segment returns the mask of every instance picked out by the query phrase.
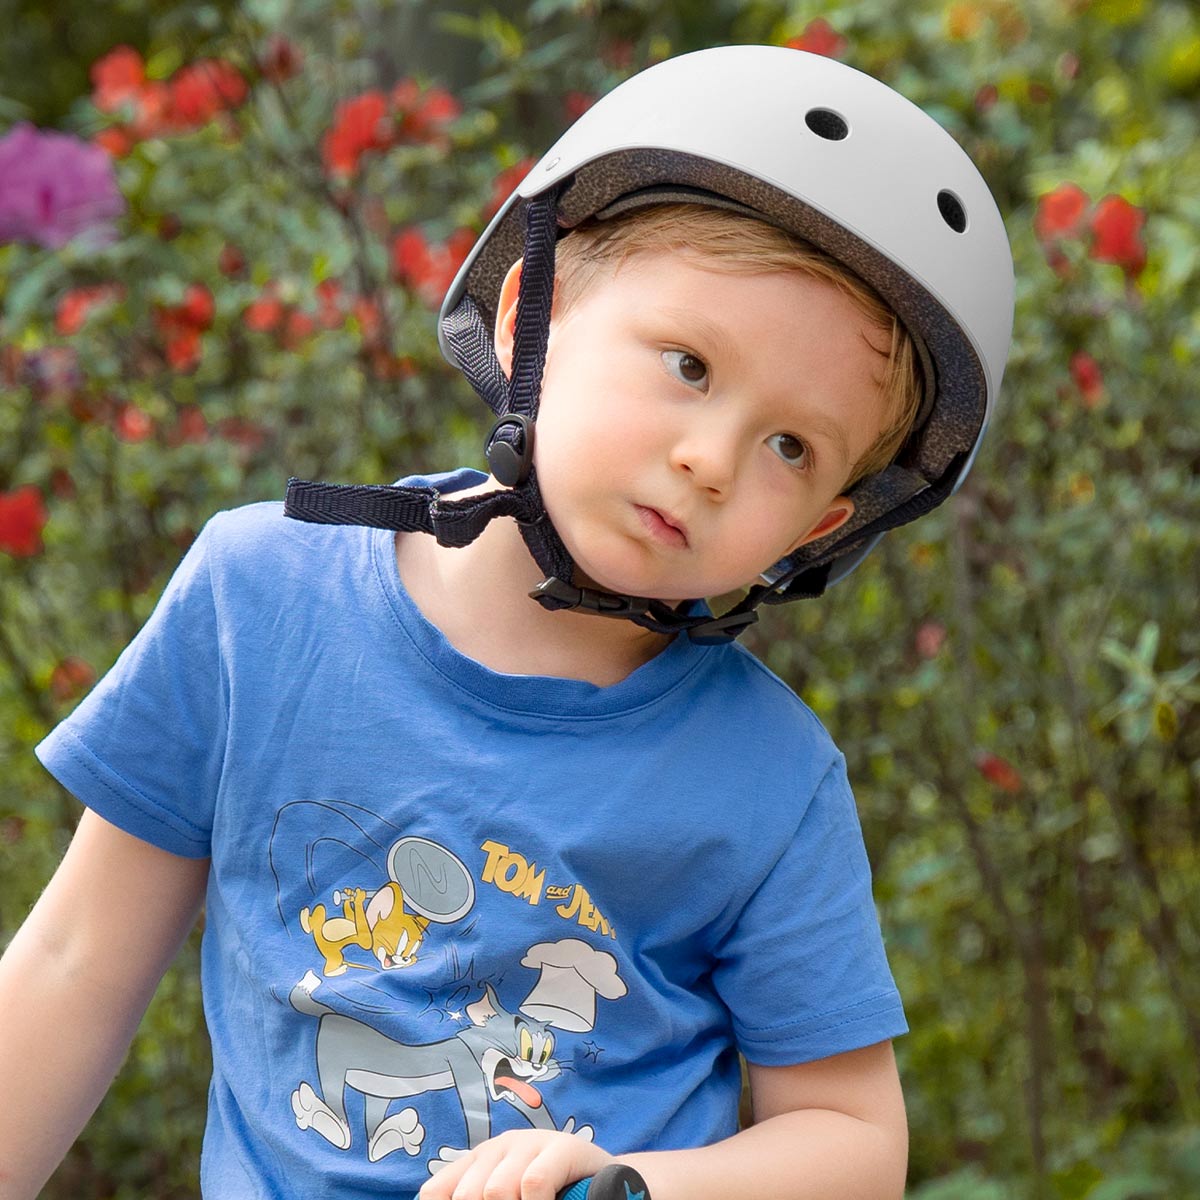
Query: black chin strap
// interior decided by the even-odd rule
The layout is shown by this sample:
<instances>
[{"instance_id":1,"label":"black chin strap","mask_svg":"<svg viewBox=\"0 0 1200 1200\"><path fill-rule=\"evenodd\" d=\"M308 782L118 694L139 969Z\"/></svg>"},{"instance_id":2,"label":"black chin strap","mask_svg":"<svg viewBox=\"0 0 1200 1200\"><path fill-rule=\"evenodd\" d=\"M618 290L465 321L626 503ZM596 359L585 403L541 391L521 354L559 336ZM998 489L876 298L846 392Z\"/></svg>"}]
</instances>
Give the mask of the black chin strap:
<instances>
[{"instance_id":1,"label":"black chin strap","mask_svg":"<svg viewBox=\"0 0 1200 1200\"><path fill-rule=\"evenodd\" d=\"M489 330L472 299L466 295L443 325L444 333L468 381L498 417L484 444L490 469L506 491L454 500L428 487L376 485L341 485L289 479L284 506L285 516L312 523L357 525L433 535L442 546L463 547L474 541L492 519L514 517L529 551L546 577L529 595L548 610L570 609L627 620L651 631L669 635L685 632L698 643L731 641L758 618L754 610L771 589L756 585L742 602L721 617L682 614L663 601L573 586L574 563L546 514L533 464L535 426L548 341L553 294L558 192L554 190L528 203L525 251L518 295L511 379L497 360Z\"/></svg>"}]
</instances>

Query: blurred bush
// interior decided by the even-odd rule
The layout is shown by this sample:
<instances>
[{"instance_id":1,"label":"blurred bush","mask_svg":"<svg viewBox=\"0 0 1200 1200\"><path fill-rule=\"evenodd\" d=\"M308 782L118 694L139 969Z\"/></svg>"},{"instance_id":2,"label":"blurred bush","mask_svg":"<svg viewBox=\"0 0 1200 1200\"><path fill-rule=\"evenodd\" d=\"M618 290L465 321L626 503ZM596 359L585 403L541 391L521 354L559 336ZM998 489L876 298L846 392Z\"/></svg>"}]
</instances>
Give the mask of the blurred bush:
<instances>
[{"instance_id":1,"label":"blurred bush","mask_svg":"<svg viewBox=\"0 0 1200 1200\"><path fill-rule=\"evenodd\" d=\"M112 25L75 0L46 9L22 3L0 60L0 448L0 749L9 784L0 807L5 942L54 868L78 813L30 754L138 628L192 536L217 508L281 495L287 476L382 482L412 470L481 462L482 408L437 353L433 310L473 238L534 157L597 95L656 58L714 43L765 40L833 55L882 78L938 117L977 160L1007 216L1019 276L1016 332L1001 408L968 486L936 516L896 534L825 601L774 612L744 640L808 699L846 751L859 795L886 936L913 1030L898 1046L911 1119L913 1197L1109 1199L1200 1194L1200 979L1197 975L1200 713L1196 527L1200 442L1193 397L1200 328L1200 19L1185 0L914 0L914 4L546 0L452 13L436 3L288 0L116 6ZM45 1195L193 1197L207 1068L193 943L166 979L113 1091Z\"/></svg>"}]
</instances>

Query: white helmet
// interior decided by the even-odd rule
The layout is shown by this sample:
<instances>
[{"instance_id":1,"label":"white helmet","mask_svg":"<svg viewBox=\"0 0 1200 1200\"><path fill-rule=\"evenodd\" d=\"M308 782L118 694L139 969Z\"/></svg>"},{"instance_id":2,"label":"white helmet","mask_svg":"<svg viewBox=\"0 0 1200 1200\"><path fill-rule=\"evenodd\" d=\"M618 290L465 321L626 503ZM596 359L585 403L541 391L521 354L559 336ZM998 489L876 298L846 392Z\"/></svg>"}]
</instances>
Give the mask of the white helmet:
<instances>
[{"instance_id":1,"label":"white helmet","mask_svg":"<svg viewBox=\"0 0 1200 1200\"><path fill-rule=\"evenodd\" d=\"M438 328L443 351L501 417L488 441L493 473L530 504L519 518L527 541L549 577L536 597L548 607L579 606L662 630L686 628L697 639L734 636L754 619L754 606L818 594L857 565L886 530L928 512L958 487L972 464L998 393L1011 335L1014 281L1010 250L1000 214L983 179L963 150L930 116L884 84L835 60L787 48L743 45L701 50L659 63L624 82L589 108L536 164L480 237L445 297ZM873 287L899 316L916 345L925 387L915 427L893 464L853 485L854 514L843 527L782 559L734 612L714 621L668 613L660 603L570 587L570 560L545 516L530 463L552 290L554 241L588 218L606 219L641 205L670 201L725 206L780 227L819 247ZM500 287L510 265L525 254L511 384L500 371L491 342Z\"/></svg>"}]
</instances>

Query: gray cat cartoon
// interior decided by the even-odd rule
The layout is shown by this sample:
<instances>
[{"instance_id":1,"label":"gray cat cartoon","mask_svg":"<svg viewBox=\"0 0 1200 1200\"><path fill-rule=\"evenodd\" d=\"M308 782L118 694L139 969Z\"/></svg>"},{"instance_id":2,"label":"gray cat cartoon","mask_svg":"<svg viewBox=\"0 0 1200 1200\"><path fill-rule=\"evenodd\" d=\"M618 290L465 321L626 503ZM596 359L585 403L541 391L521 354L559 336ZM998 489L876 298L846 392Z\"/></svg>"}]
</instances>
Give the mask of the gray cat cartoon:
<instances>
[{"instance_id":1,"label":"gray cat cartoon","mask_svg":"<svg viewBox=\"0 0 1200 1200\"><path fill-rule=\"evenodd\" d=\"M593 1028L596 994L613 1000L625 994L626 986L616 973L616 959L575 939L532 946L521 963L542 970L539 980L516 1014L505 1009L490 984L465 1011L471 1024L450 1038L430 1043L404 1044L357 1020L338 1013L314 997L321 981L311 970L290 992L290 1004L299 1012L319 1018L316 1053L319 1090L303 1080L290 1097L298 1128L314 1130L339 1149L349 1149L352 1139L344 1098L347 1086L364 1094L367 1157L373 1163L400 1149L415 1157L425 1140L425 1130L414 1106L388 1115L391 1101L446 1089L456 1091L465 1122L466 1140L463 1150L444 1145L429 1166L432 1172L492 1136L492 1104L503 1102L518 1110L532 1127L573 1133L591 1140L594 1131L570 1118L559 1126L549 1112L539 1089L562 1072L554 1056L554 1027L577 1032Z\"/></svg>"}]
</instances>

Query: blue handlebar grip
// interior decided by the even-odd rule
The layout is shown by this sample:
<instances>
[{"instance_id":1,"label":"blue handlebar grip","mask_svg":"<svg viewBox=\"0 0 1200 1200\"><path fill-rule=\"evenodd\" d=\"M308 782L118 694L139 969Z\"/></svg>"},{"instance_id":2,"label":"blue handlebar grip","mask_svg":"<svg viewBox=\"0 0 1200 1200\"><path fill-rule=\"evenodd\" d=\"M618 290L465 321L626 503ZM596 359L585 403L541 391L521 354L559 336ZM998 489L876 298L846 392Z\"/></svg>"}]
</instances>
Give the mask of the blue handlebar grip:
<instances>
[{"instance_id":1,"label":"blue handlebar grip","mask_svg":"<svg viewBox=\"0 0 1200 1200\"><path fill-rule=\"evenodd\" d=\"M619 1163L614 1163L605 1167L594 1176L579 1180L558 1195L557 1200L651 1200L647 1187L639 1173L630 1167Z\"/></svg>"}]
</instances>

